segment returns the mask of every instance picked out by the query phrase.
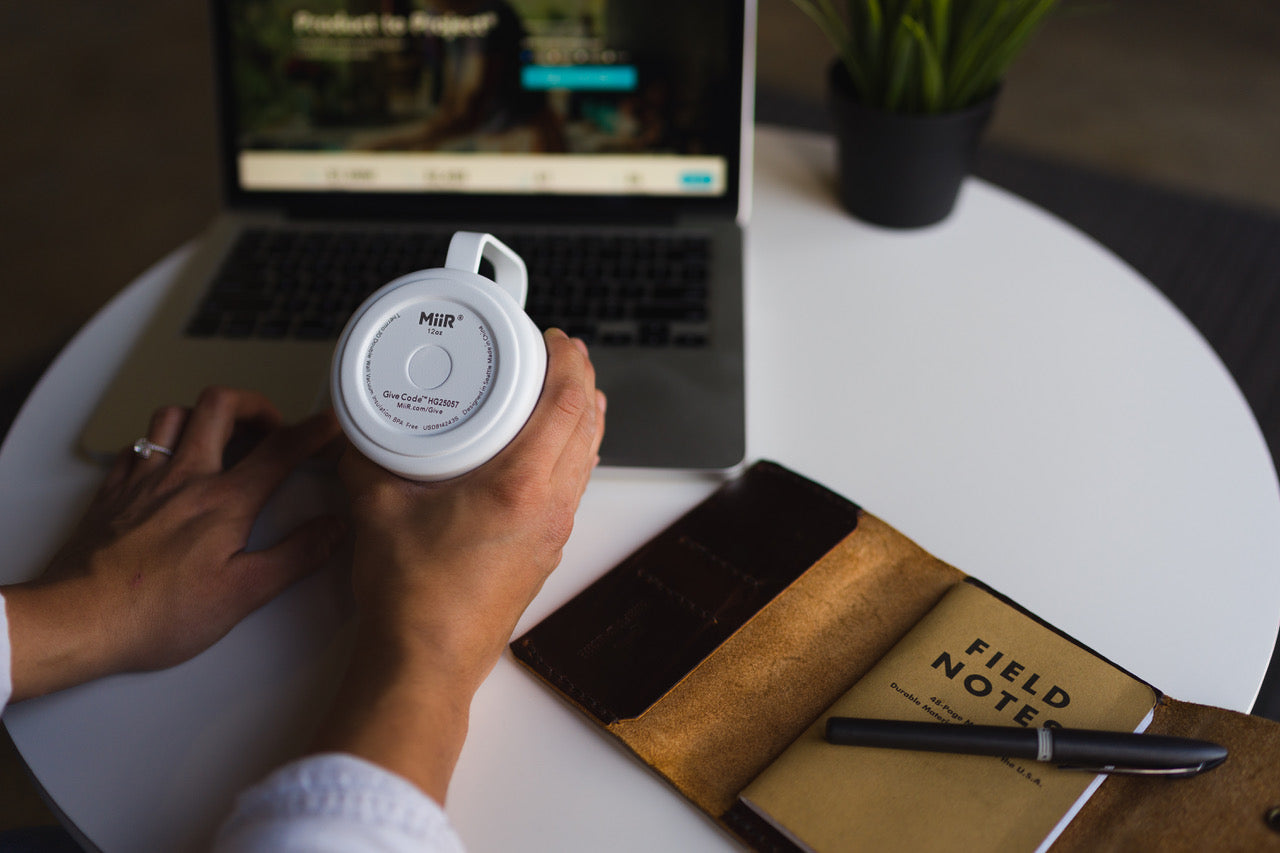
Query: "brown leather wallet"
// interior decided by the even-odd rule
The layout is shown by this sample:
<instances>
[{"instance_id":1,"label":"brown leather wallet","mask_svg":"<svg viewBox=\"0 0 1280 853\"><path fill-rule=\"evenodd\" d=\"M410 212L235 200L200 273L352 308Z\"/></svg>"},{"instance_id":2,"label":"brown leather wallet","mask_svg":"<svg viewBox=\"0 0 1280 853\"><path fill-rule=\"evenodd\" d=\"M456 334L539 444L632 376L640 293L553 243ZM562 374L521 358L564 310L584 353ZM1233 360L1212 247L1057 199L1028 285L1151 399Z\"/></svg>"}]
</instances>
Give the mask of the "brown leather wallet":
<instances>
[{"instance_id":1,"label":"brown leather wallet","mask_svg":"<svg viewBox=\"0 0 1280 853\"><path fill-rule=\"evenodd\" d=\"M839 495L773 462L759 462L708 498L511 645L516 658L730 832L757 850L794 850L792 843L736 803L737 794L966 575L931 556L893 528ZM1163 699L1148 731L1215 739L1231 750L1227 764L1205 775L1179 780L1114 777L1105 782L1055 844L1054 849L1279 849L1280 805L1280 724L1216 708Z\"/></svg>"}]
</instances>

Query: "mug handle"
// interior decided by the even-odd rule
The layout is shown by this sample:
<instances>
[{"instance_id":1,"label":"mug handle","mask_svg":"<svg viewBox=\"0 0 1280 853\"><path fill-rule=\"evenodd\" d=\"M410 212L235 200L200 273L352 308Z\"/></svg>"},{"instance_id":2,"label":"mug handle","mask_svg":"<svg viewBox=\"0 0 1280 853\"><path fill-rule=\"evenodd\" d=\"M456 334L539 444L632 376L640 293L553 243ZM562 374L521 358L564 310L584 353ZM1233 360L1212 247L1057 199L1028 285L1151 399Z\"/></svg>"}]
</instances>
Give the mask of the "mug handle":
<instances>
[{"instance_id":1,"label":"mug handle","mask_svg":"<svg viewBox=\"0 0 1280 853\"><path fill-rule=\"evenodd\" d=\"M496 284L511 295L522 309L527 298L528 278L526 265L519 255L491 234L478 232L458 231L452 236L444 267L478 273L481 257L486 258L494 265Z\"/></svg>"}]
</instances>

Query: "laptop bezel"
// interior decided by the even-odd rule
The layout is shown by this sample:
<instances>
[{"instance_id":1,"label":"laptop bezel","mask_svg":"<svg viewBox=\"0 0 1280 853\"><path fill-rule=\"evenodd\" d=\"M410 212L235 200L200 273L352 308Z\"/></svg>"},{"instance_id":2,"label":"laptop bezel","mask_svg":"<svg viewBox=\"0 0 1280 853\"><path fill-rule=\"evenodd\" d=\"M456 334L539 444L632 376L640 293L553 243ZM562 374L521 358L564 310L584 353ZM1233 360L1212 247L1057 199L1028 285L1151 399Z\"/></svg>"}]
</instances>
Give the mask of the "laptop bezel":
<instances>
[{"instance_id":1,"label":"laptop bezel","mask_svg":"<svg viewBox=\"0 0 1280 853\"><path fill-rule=\"evenodd\" d=\"M240 185L237 141L239 134L231 76L231 40L229 20L233 0L210 0L209 7L213 37L216 97L220 120L219 159L225 205L231 210L279 212L292 218L399 219L454 221L462 220L571 222L582 220L585 211L596 222L672 222L684 218L744 218L742 162L749 156L753 80L746 77L754 74L754 33L749 9L754 3L728 3L725 38L736 91L746 93L738 107L739 120L726 148L726 190L723 195L666 197L587 194L474 194L435 192L384 193L292 191L288 192L247 190Z\"/></svg>"}]
</instances>

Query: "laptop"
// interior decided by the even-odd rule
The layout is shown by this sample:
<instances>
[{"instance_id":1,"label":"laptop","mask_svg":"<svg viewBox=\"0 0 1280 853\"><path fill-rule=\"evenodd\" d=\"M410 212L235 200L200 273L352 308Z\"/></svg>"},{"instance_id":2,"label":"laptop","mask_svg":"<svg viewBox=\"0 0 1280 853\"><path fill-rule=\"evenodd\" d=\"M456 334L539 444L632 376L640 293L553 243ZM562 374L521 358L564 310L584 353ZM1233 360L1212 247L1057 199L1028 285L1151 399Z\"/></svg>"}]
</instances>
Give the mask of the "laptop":
<instances>
[{"instance_id":1,"label":"laptop","mask_svg":"<svg viewBox=\"0 0 1280 853\"><path fill-rule=\"evenodd\" d=\"M349 315L369 293L405 272L442 265L454 230L488 231L522 254L531 273L526 308L540 328L555 325L587 341L610 409L601 462L610 465L723 470L744 459L743 230L748 210L754 69L755 0L573 0L330 0L312 5L294 0L213 0L212 11L226 209L206 232L82 432L82 449L95 458L113 454L142 434L156 406L189 403L210 383L261 390L293 420L328 404L327 380L332 348Z\"/></svg>"}]
</instances>

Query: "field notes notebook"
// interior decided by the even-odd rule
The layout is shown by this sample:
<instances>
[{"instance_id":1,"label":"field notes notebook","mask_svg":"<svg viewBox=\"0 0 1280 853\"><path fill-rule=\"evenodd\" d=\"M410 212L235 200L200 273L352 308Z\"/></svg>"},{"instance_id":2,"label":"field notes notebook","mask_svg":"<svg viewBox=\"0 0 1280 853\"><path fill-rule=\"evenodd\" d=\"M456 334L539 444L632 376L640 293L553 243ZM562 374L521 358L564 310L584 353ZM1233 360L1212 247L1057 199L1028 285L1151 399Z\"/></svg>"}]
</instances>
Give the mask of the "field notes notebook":
<instances>
[{"instance_id":1,"label":"field notes notebook","mask_svg":"<svg viewBox=\"0 0 1280 853\"><path fill-rule=\"evenodd\" d=\"M1060 771L1053 766L1024 760L831 745L822 737L828 716L870 717L956 724L1040 725L1132 731L1143 727L1158 698L1154 690L979 585L968 581L954 586L925 617L742 792L741 800L804 849L820 851L893 849L944 850L1030 850L1050 844L1097 777L1093 773Z\"/></svg>"}]
</instances>

